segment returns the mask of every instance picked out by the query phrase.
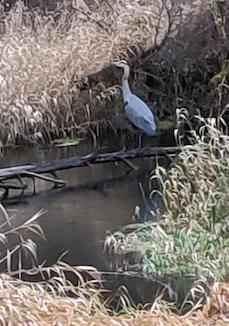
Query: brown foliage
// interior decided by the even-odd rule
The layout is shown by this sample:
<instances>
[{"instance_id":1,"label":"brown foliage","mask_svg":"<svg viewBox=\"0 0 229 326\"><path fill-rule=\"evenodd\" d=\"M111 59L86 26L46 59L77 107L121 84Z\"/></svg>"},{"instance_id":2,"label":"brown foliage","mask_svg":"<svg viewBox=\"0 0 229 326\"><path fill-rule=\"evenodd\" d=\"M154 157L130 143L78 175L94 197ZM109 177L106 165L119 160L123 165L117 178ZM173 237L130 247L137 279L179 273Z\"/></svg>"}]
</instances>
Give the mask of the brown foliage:
<instances>
[{"instance_id":1,"label":"brown foliage","mask_svg":"<svg viewBox=\"0 0 229 326\"><path fill-rule=\"evenodd\" d=\"M126 313L119 315L114 314L107 310L100 300L99 291L87 286L75 287L72 286L72 290L77 294L77 298L69 298L64 295L65 282L61 276L57 277L54 283L61 289L62 296L58 295L51 284L46 287L38 283L30 284L17 280L11 278L2 274L0 283L1 295L0 318L2 325L6 325L10 324L15 325L59 325L115 325L119 326L123 325L130 326L135 325L152 326L156 325L167 326L204 326L216 325L223 326L228 325L228 295L229 289L227 283L215 283L207 304L203 307L202 311L195 308L184 316L179 316L171 311L165 303L161 302L156 302L150 310L144 310L126 309ZM59 268L57 265L54 270L58 272ZM67 289L71 284L67 284ZM48 293L47 289L51 290Z\"/></svg>"},{"instance_id":2,"label":"brown foliage","mask_svg":"<svg viewBox=\"0 0 229 326\"><path fill-rule=\"evenodd\" d=\"M112 86L112 79L107 85L100 81L93 90L88 83L88 76L102 70L111 58L124 57L138 57L148 49L160 46L168 35L175 33L176 29L187 16L187 8L182 9L182 1L164 0L145 0L140 2L136 0L122 0L117 2L107 1L82 1L73 1L72 5L62 6L53 13L47 13L43 15L37 11L27 11L20 2L6 14L2 14L2 30L0 44L1 55L0 60L0 90L1 94L0 113L1 124L0 133L0 139L3 144L14 143L24 140L48 142L54 136L64 135L70 132L74 133L96 123L98 119L102 121L106 118L107 98L113 100L113 95L117 93L117 88L107 91L107 86ZM113 103L109 109L115 109Z\"/></svg>"},{"instance_id":3,"label":"brown foliage","mask_svg":"<svg viewBox=\"0 0 229 326\"><path fill-rule=\"evenodd\" d=\"M144 84L148 85L148 96L155 108L157 115L165 116L174 112L177 107L187 107L191 113L199 108L204 116L208 116L211 114L217 115L222 111L229 101L228 83L229 81L228 69L229 49L228 45L229 29L228 19L229 11L229 6L227 1L206 0L205 5L205 10L198 12L194 15L190 15L187 20L185 25L179 31L175 38L169 40L162 49L147 61L142 68L145 72ZM217 4L216 9L211 6L211 3Z\"/></svg>"}]
</instances>

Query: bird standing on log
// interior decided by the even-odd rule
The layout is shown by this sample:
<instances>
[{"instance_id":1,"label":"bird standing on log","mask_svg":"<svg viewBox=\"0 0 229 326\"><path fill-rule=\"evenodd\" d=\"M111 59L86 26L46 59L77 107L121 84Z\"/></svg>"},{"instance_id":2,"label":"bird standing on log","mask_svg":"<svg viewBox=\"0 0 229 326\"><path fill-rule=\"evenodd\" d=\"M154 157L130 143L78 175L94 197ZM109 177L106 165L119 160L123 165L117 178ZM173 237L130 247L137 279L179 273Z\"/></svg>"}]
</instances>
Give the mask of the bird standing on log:
<instances>
[{"instance_id":1,"label":"bird standing on log","mask_svg":"<svg viewBox=\"0 0 229 326\"><path fill-rule=\"evenodd\" d=\"M124 110L126 115L132 124L139 129L140 134L145 134L149 136L152 136L156 134L157 127L156 126L153 113L147 105L138 97L131 92L128 81L130 72L130 68L125 60L118 61L111 61L111 64L117 67L124 69L124 73L122 79L122 93L124 105Z\"/></svg>"}]
</instances>

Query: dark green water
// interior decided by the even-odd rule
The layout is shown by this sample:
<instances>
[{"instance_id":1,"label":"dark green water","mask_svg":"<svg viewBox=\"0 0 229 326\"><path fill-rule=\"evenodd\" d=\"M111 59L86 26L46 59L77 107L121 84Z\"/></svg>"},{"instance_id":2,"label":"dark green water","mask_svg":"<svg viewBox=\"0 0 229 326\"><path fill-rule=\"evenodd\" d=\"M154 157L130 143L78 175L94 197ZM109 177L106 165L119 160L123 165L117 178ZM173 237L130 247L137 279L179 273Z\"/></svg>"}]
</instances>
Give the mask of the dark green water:
<instances>
[{"instance_id":1,"label":"dark green water","mask_svg":"<svg viewBox=\"0 0 229 326\"><path fill-rule=\"evenodd\" d=\"M38 262L46 261L46 265L50 266L55 263L62 254L66 252L63 260L71 265L86 265L93 266L104 272L109 268L103 250L103 241L107 230L114 231L125 225L130 223L136 205L142 205L142 196L138 186L140 181L143 185L147 195L150 173L155 167L155 159L140 159L132 161L140 168L128 174L129 168L122 163L116 164L110 163L68 170L58 173L58 177L67 182L66 188L51 189L50 184L41 180L37 180L37 194L31 197L32 185L23 198L10 200L6 205L10 215L15 214L14 224L19 225L42 208L47 212L39 218L39 222L45 234L46 239L33 238L37 242ZM82 142L80 146L65 148L53 148L46 150L29 150L9 151L1 160L1 167L66 158L75 155L85 155L98 150L103 151L121 150L116 138L107 137L98 148L87 142ZM123 277L109 280L110 288L117 288L123 281L133 292L133 296L137 302L148 302L155 294L155 283L146 282L140 278L130 278ZM166 135L150 140L153 146L166 146L171 145L171 135ZM167 164L167 159L160 159L163 166ZM17 258L13 263L13 268L17 269ZM30 263L25 263L25 267L30 267ZM159 284L159 288L164 287Z\"/></svg>"},{"instance_id":2,"label":"dark green water","mask_svg":"<svg viewBox=\"0 0 229 326\"><path fill-rule=\"evenodd\" d=\"M143 183L147 192L150 171L155 167L155 161L151 159L138 159L133 162L139 167L139 171L127 174L129 168L122 163L117 164L111 163L73 169L60 172L57 176L66 181L68 185L64 188L53 190L49 183L39 180L35 183L38 194L26 197L14 204L6 205L10 214L16 214L15 224L20 224L42 208L47 212L39 220L47 240L37 239L39 262L47 259L47 264L53 264L63 252L69 252L65 257L65 261L73 265L92 265L100 269L106 268L102 248L106 230L116 230L121 226L131 223L131 220L135 206L142 203L142 198L139 188L139 182ZM69 157L75 155L84 155L99 150L104 151L121 150L117 137L106 137L99 148L95 148L93 144L83 141L80 146L65 148L53 148L46 150L29 150L9 151L1 160L1 167L52 160ZM156 146L167 146L169 140L165 136L149 140ZM31 194L32 185L27 194Z\"/></svg>"}]
</instances>

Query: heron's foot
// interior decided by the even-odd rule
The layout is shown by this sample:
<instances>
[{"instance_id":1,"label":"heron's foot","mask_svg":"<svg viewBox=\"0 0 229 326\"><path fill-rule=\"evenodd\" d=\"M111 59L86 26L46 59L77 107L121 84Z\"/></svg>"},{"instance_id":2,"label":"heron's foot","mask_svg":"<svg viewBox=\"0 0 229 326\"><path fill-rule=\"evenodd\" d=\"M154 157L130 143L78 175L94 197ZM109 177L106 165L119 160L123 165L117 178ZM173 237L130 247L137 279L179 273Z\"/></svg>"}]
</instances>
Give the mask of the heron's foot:
<instances>
[{"instance_id":1,"label":"heron's foot","mask_svg":"<svg viewBox=\"0 0 229 326\"><path fill-rule=\"evenodd\" d=\"M139 135L138 140L138 145L137 149L140 150L142 148L143 142L142 135Z\"/></svg>"},{"instance_id":2,"label":"heron's foot","mask_svg":"<svg viewBox=\"0 0 229 326\"><path fill-rule=\"evenodd\" d=\"M142 140L140 140L136 149L139 150L141 150L143 146L141 145L143 145Z\"/></svg>"},{"instance_id":3,"label":"heron's foot","mask_svg":"<svg viewBox=\"0 0 229 326\"><path fill-rule=\"evenodd\" d=\"M122 149L114 153L118 154L121 154L126 152L127 150L125 145Z\"/></svg>"},{"instance_id":4,"label":"heron's foot","mask_svg":"<svg viewBox=\"0 0 229 326\"><path fill-rule=\"evenodd\" d=\"M127 150L126 145L123 145L122 150L121 148L120 152L126 152Z\"/></svg>"}]
</instances>

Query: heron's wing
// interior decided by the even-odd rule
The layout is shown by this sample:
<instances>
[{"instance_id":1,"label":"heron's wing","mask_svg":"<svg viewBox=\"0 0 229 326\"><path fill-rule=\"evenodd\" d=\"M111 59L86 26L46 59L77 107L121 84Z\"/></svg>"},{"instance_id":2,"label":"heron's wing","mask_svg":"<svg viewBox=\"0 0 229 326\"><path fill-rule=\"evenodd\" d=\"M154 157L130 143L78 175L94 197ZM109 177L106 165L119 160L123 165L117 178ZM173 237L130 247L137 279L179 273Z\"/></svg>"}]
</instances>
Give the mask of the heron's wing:
<instances>
[{"instance_id":1,"label":"heron's wing","mask_svg":"<svg viewBox=\"0 0 229 326\"><path fill-rule=\"evenodd\" d=\"M149 108L141 99L134 95L132 95L124 102L124 106L126 114L130 121L138 128L144 132L148 134L150 134L157 129L156 128L156 127L153 114L151 110Z\"/></svg>"}]
</instances>

